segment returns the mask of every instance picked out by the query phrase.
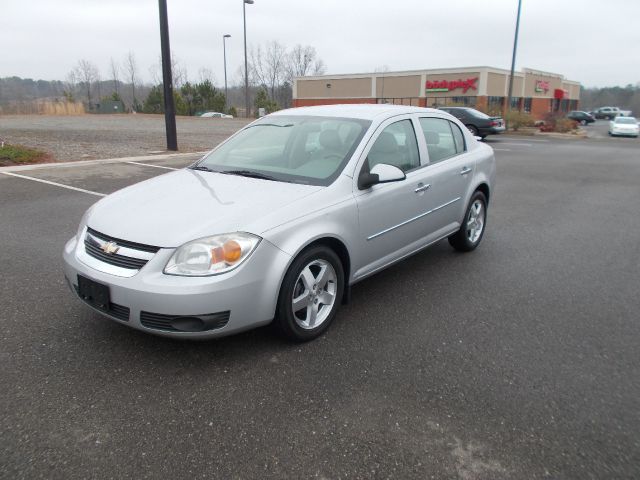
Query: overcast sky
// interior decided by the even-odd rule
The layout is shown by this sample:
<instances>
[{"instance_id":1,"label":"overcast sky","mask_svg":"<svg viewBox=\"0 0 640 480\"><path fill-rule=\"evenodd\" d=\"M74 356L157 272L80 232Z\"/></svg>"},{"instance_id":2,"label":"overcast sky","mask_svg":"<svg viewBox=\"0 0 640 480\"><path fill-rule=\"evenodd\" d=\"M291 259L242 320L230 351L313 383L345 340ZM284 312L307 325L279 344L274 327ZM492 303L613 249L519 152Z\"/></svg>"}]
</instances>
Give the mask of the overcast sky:
<instances>
[{"instance_id":1,"label":"overcast sky","mask_svg":"<svg viewBox=\"0 0 640 480\"><path fill-rule=\"evenodd\" d=\"M390 71L485 65L504 68L510 67L517 6L516 0L255 0L255 4L247 6L248 43L256 45L276 40L289 47L296 44L313 45L327 66L326 73L349 73L370 72L386 64ZM111 56L120 62L129 50L135 52L140 74L145 81L151 81L150 66L157 64L160 50L157 0L1 0L0 77L13 76L63 80L80 58L89 59L99 67L103 79L109 79L108 67ZM587 86L610 86L640 83L640 0L523 0L522 17L516 68L528 67L562 74ZM191 79L197 79L200 68L211 69L219 86L223 82L222 34L231 34L227 47L229 79L232 84L243 59L242 24L242 0L168 0L172 52L184 65Z\"/></svg>"}]
</instances>

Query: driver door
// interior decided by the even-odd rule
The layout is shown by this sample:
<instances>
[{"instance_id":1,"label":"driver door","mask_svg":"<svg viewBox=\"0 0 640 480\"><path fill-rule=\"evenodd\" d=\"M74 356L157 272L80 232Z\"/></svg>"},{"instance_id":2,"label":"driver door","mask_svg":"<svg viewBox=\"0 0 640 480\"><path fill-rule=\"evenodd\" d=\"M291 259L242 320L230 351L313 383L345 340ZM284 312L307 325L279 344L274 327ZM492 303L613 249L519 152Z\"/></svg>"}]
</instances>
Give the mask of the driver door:
<instances>
[{"instance_id":1,"label":"driver door","mask_svg":"<svg viewBox=\"0 0 640 480\"><path fill-rule=\"evenodd\" d=\"M429 198L427 193L429 183L425 170L422 166L416 133L420 127L410 114L389 119L381 125L363 153L364 160L356 171L357 176L363 171L368 171L379 163L389 164L399 168L407 175L405 180L375 185L365 190L360 190L356 186L354 193L358 208L359 224L358 259L354 278L362 277L374 272L389 263L417 249L423 243L429 227L424 223L431 220L422 214L429 209Z\"/></svg>"}]
</instances>

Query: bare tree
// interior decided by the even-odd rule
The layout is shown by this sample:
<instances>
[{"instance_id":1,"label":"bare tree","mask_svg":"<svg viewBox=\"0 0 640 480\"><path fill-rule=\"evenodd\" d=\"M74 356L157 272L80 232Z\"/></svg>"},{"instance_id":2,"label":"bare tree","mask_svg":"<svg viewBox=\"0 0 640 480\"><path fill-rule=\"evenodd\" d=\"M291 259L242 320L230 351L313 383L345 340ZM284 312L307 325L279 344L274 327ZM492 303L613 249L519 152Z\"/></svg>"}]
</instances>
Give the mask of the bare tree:
<instances>
[{"instance_id":1,"label":"bare tree","mask_svg":"<svg viewBox=\"0 0 640 480\"><path fill-rule=\"evenodd\" d=\"M186 68L179 58L172 54L171 57L171 65L173 86L178 89L188 81L188 76ZM163 84L162 67L162 59L159 55L157 64L154 64L149 67L149 72L155 85Z\"/></svg>"},{"instance_id":2,"label":"bare tree","mask_svg":"<svg viewBox=\"0 0 640 480\"><path fill-rule=\"evenodd\" d=\"M114 91L117 97L118 95L119 97L119 67L118 65L112 57L110 60L110 67L111 75L113 82Z\"/></svg>"},{"instance_id":3,"label":"bare tree","mask_svg":"<svg viewBox=\"0 0 640 480\"><path fill-rule=\"evenodd\" d=\"M87 101L89 105L89 109L91 109L91 96L92 86L95 81L99 78L99 73L98 69L94 64L87 60L83 59L78 62L78 63L75 69L75 74L79 81L83 84L87 94Z\"/></svg>"},{"instance_id":4,"label":"bare tree","mask_svg":"<svg viewBox=\"0 0 640 480\"><path fill-rule=\"evenodd\" d=\"M260 46L251 49L250 56L250 76L253 76L257 84L265 86L268 90L271 100L275 99L276 94L276 90L283 82L287 75L287 54L286 49L283 45L276 41L272 41L267 44L264 52Z\"/></svg>"},{"instance_id":5,"label":"bare tree","mask_svg":"<svg viewBox=\"0 0 640 480\"><path fill-rule=\"evenodd\" d=\"M78 81L75 69L72 69L67 75L66 80L64 86L65 89L64 94L65 98L69 101L75 101L75 96L77 92L77 85Z\"/></svg>"},{"instance_id":6,"label":"bare tree","mask_svg":"<svg viewBox=\"0 0 640 480\"><path fill-rule=\"evenodd\" d=\"M324 62L317 55L316 49L311 45L303 46L298 44L289 52L288 57L287 74L289 83L292 83L295 77L303 77L309 75L320 75L324 73L325 69Z\"/></svg>"},{"instance_id":7,"label":"bare tree","mask_svg":"<svg viewBox=\"0 0 640 480\"><path fill-rule=\"evenodd\" d=\"M131 107L133 111L136 107L137 103L135 92L138 74L137 71L137 64L134 53L131 51L129 51L124 60L124 69L127 75L127 79L131 85L132 93L132 102Z\"/></svg>"},{"instance_id":8,"label":"bare tree","mask_svg":"<svg viewBox=\"0 0 640 480\"><path fill-rule=\"evenodd\" d=\"M211 69L202 67L203 68L200 68L198 72L199 82L204 83L202 82L208 81L212 84L216 84L216 79Z\"/></svg>"},{"instance_id":9,"label":"bare tree","mask_svg":"<svg viewBox=\"0 0 640 480\"><path fill-rule=\"evenodd\" d=\"M172 54L171 59L172 77L173 83L175 88L178 89L188 81L188 75L186 67L176 56Z\"/></svg>"}]
</instances>

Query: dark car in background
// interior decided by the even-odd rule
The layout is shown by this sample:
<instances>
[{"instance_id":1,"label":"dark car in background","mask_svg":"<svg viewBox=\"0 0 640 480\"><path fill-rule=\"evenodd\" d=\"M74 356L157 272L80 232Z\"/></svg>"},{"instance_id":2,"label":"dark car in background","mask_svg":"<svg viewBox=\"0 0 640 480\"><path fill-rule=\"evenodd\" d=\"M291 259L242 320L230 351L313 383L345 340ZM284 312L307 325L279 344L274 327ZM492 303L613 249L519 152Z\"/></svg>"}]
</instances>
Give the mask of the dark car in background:
<instances>
[{"instance_id":1,"label":"dark car in background","mask_svg":"<svg viewBox=\"0 0 640 480\"><path fill-rule=\"evenodd\" d=\"M439 107L439 109L451 114L462 122L473 135L484 139L487 135L498 134L505 131L505 125L504 120L500 117L492 117L475 109L467 107Z\"/></svg>"},{"instance_id":2,"label":"dark car in background","mask_svg":"<svg viewBox=\"0 0 640 480\"><path fill-rule=\"evenodd\" d=\"M582 111L572 111L567 114L567 118L576 121L582 125L586 125L595 122L595 118L590 113Z\"/></svg>"}]
</instances>

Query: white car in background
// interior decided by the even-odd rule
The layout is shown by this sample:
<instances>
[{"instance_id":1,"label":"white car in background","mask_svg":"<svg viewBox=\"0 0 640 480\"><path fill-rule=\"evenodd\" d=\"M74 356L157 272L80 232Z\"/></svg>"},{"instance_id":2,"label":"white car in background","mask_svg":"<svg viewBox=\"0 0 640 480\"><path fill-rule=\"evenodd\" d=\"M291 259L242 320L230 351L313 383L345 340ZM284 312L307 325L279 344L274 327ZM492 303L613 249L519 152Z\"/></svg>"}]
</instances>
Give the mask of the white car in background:
<instances>
[{"instance_id":1,"label":"white car in background","mask_svg":"<svg viewBox=\"0 0 640 480\"><path fill-rule=\"evenodd\" d=\"M609 132L608 132L610 136L629 136L638 137L640 128L637 119L634 117L622 117L620 116L609 122Z\"/></svg>"},{"instance_id":2,"label":"white car in background","mask_svg":"<svg viewBox=\"0 0 640 480\"><path fill-rule=\"evenodd\" d=\"M230 115L218 112L206 112L200 115L201 117L210 118L235 118L231 115Z\"/></svg>"}]
</instances>

